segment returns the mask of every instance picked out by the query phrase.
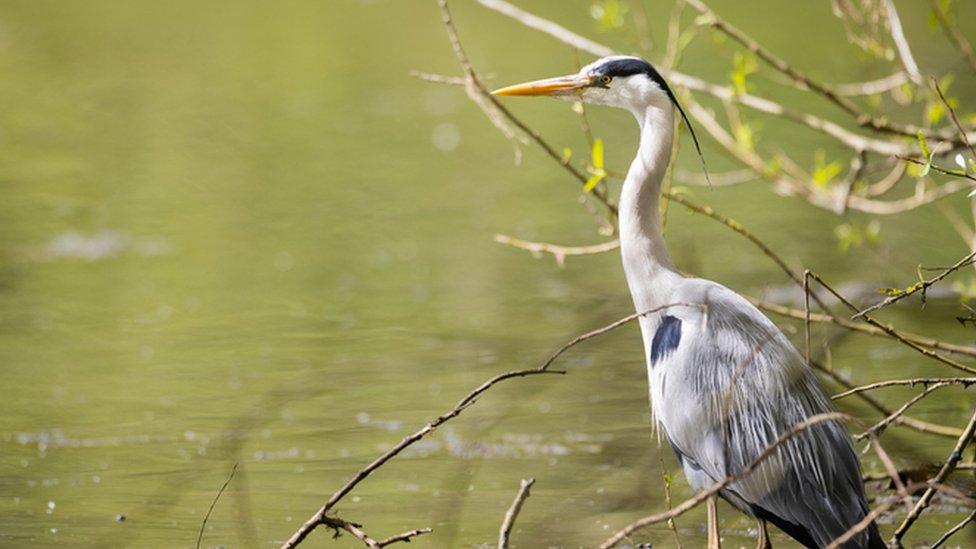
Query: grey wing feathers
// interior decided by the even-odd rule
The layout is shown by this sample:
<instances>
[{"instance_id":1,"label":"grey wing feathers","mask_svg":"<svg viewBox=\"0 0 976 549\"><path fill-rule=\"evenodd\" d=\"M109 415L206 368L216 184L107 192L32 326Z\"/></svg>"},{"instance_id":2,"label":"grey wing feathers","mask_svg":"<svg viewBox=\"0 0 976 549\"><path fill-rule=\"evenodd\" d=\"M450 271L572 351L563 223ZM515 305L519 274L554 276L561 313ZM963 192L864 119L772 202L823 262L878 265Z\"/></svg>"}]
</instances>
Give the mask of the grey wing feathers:
<instances>
[{"instance_id":1,"label":"grey wing feathers","mask_svg":"<svg viewBox=\"0 0 976 549\"><path fill-rule=\"evenodd\" d=\"M685 330L699 328L691 337L682 337L681 359L666 363L680 372L681 378L700 410L686 413L682 423L672 415L662 422L692 485L698 489L742 470L780 436L810 416L833 411L833 407L810 368L783 334L747 301L720 285L695 279L677 300L693 300L706 305L704 322L684 322ZM836 420L816 424L787 441L751 474L729 485L722 496L744 512L769 520L805 545L822 548L863 518L868 511L863 491L859 464L844 425ZM852 541L850 547L884 547L874 525ZM668 391L675 383L675 373L668 372ZM689 406L676 400L671 406Z\"/></svg>"}]
</instances>

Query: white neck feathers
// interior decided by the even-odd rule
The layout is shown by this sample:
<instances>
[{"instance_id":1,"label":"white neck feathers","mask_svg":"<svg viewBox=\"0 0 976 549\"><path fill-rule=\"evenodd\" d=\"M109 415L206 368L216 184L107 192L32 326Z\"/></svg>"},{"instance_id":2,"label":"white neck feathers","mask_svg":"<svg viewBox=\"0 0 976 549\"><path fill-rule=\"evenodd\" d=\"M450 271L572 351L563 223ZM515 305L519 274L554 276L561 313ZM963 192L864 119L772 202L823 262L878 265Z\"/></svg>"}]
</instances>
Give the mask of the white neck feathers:
<instances>
[{"instance_id":1,"label":"white neck feathers","mask_svg":"<svg viewBox=\"0 0 976 549\"><path fill-rule=\"evenodd\" d=\"M670 100L662 93L653 93L631 108L639 123L641 132L639 149L624 182L619 205L619 224L621 248L624 269L635 305L639 311L663 305L673 285L680 277L668 253L661 231L659 208L661 185L669 164L674 134L674 111Z\"/></svg>"}]
</instances>

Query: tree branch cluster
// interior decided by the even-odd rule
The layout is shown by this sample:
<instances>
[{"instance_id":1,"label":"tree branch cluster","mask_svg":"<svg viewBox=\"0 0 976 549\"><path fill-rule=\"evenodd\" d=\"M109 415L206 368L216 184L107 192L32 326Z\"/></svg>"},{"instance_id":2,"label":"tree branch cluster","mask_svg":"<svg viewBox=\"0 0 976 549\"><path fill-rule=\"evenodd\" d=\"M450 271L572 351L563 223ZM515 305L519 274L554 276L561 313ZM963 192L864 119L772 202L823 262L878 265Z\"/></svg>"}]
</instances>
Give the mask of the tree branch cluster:
<instances>
[{"instance_id":1,"label":"tree branch cluster","mask_svg":"<svg viewBox=\"0 0 976 549\"><path fill-rule=\"evenodd\" d=\"M678 0L669 22L663 67L670 82L683 92L682 100L692 117L741 168L715 180L729 185L764 180L779 194L798 197L816 207L836 213L854 210L882 216L907 212L964 190L971 190L976 179L964 157L959 170L945 166L946 158L971 153L976 163L976 133L962 123L938 82L927 81L913 54L892 0L871 1L870 15L848 0L834 0L834 11L850 30L870 23L872 32L886 31L899 65L889 77L844 85L823 83L783 59L712 10L703 0ZM868 441L886 471L865 478L890 478L895 493L876 506L867 517L830 545L837 548L882 514L903 503L906 513L889 543L897 547L938 493L973 506L972 498L946 484L953 471L973 465L961 459L976 430L976 407L964 428L930 423L906 415L907 410L939 389L952 386L967 388L976 384L976 368L962 361L976 357L976 348L903 331L872 316L916 293L924 298L928 289L973 263L976 253L971 240L965 243L970 253L929 280L919 276L919 281L866 308L857 307L815 272L792 269L778 254L740 223L689 199L686 195L669 190L664 193L667 200L721 224L753 244L803 290L808 302L802 310L753 299L766 312L805 322L808 356L810 323L888 338L943 366L969 374L965 377L926 377L885 380L858 385L831 368L812 360L810 364L829 380L846 389L833 398L857 397L881 414L883 418L856 437ZM351 535L369 547L382 547L430 533L431 528L419 528L377 541L365 532L362 525L337 516L336 507L358 485L399 454L475 404L484 393L509 379L566 373L549 368L557 358L576 345L667 307L695 305L674 303L658 309L637 313L576 337L535 368L510 371L493 376L462 398L453 408L434 419L365 466L333 494L281 547L295 548L320 526ZM675 70L683 49L702 27L729 37L745 54L755 56L781 84L815 95L834 107L842 119L834 120L788 107L767 97ZM446 0L437 0L449 41L461 69L461 77L418 72L411 74L432 84L460 86L511 144L519 157L522 145L534 143L582 186L589 179L584 168L577 167L540 134L489 93L464 50ZM767 151L739 137L748 122L738 107L784 120L822 135L843 146L851 156L849 173L844 179L820 181L782 151ZM892 425L956 440L935 475L921 483L907 483L878 438ZM701 504L728 484L749 475L783 443L819 422L846 419L844 414L832 413L812 417L783 434L747 467L678 504L665 511L633 520L599 545L612 548L647 526L673 520ZM861 104L860 96L894 94L907 86L931 105L944 109L951 123L942 127L890 119ZM532 30L549 35L576 50L599 56L614 55L614 50L503 0L477 0L481 6L506 16ZM607 252L620 246L616 239L589 246L565 246L496 235L497 242L539 255L551 254L561 267L567 257ZM951 44L976 72L976 54L938 0L930 0L937 22ZM534 480L526 478L501 522L497 547L508 548L516 519L526 503ZM606 183L599 184L581 200L610 227L615 227L616 208ZM872 395L883 388L919 386L924 389L893 411ZM835 313L811 284L812 280L850 310L852 316ZM655 45L647 30L646 13L634 12L641 48ZM695 98L699 93L718 101L725 110L726 124ZM976 510L933 543L936 548L975 519ZM906 179L915 186L909 196L890 198ZM685 5L698 14L692 26L681 28ZM937 184L929 173L936 172L953 179ZM810 299L819 310L811 311Z\"/></svg>"}]
</instances>

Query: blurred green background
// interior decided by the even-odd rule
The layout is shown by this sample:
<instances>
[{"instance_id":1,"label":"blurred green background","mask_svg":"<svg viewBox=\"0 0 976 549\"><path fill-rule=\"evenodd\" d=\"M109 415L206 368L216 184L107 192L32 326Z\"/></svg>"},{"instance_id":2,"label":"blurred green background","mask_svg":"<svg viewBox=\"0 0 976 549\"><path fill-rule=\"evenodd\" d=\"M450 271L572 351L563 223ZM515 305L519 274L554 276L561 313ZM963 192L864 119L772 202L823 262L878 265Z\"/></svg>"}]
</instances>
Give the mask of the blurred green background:
<instances>
[{"instance_id":1,"label":"blurred green background","mask_svg":"<svg viewBox=\"0 0 976 549\"><path fill-rule=\"evenodd\" d=\"M204 546L270 547L288 537L348 476L495 372L534 365L564 341L632 311L616 253L570 260L564 268L492 242L494 232L570 244L602 242L589 215L576 204L579 188L532 146L517 167L509 145L459 90L410 78L410 69L459 74L434 2L416 0L200 2L1 0L0 13L0 546L187 547L194 545L201 518L235 462L241 467L213 514ZM475 547L490 544L522 477L538 479L514 533L518 547L593 545L630 520L663 507L661 460L674 475L675 498L690 494L669 449L659 447L649 425L642 349L635 326L572 350L563 361L570 375L519 380L497 387L461 417L381 470L338 506L342 517L363 522L375 537L429 525L436 533L414 542L423 547ZM907 286L919 265L949 265L968 251L935 206L881 221L881 242L840 252L832 231L842 222L865 227L871 216L829 214L756 183L693 192L693 198L743 222L794 265L811 267L837 283ZM891 73L852 52L827 2L713 1L712 7L796 65L829 82L852 82ZM567 47L465 0L454 1L455 18L474 65L498 85L572 71L575 59ZM680 268L755 296L787 284L783 274L747 242L711 221L673 207L667 236ZM850 336L832 338L832 364L860 381L948 371L887 340ZM898 2L920 64L928 74L965 73L965 65L927 20L927 2ZM639 51L630 27L607 34L590 14L591 1L535 0L520 5L624 51ZM586 158L586 144L568 104L526 99L509 105L556 144ZM968 344L975 333L956 323L957 297L889 311L886 317L904 328ZM609 165L627 166L637 135L629 113L592 109L589 121L607 144ZM762 122L762 138L812 164L816 149L846 163L832 142L773 119ZM726 84L734 49L705 33L689 48L681 69ZM893 428L884 437L901 466L943 458L947 441ZM961 426L974 394L951 387L913 411L920 418ZM963 512L943 506L913 532L931 541ZM750 547L752 523L724 509L726 542ZM671 2L647 1L657 60ZM703 509L677 520L687 547L703 541ZM974 75L959 74L951 89L968 113L976 103ZM715 146L704 143L709 165L715 173L734 167ZM797 105L837 114L816 98L781 92ZM638 538L668 547L671 534L660 524ZM308 545L357 547L349 536L331 543L323 530ZM918 390L886 390L882 399L895 407ZM963 192L945 204L970 219ZM686 147L678 166L698 172L697 160ZM847 401L844 409L869 422L877 416Z\"/></svg>"}]
</instances>

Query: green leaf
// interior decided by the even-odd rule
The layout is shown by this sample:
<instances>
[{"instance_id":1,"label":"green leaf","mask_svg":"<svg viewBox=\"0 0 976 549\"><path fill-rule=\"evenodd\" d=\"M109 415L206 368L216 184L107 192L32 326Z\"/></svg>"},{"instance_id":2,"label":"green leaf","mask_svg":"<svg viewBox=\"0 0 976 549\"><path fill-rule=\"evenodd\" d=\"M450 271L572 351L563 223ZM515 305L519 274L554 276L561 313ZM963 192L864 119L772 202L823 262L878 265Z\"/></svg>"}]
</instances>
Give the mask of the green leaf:
<instances>
[{"instance_id":1,"label":"green leaf","mask_svg":"<svg viewBox=\"0 0 976 549\"><path fill-rule=\"evenodd\" d=\"M951 72L947 73L938 80L938 85L943 94L947 94L949 89L953 83L955 79L955 74Z\"/></svg>"},{"instance_id":2,"label":"green leaf","mask_svg":"<svg viewBox=\"0 0 976 549\"><path fill-rule=\"evenodd\" d=\"M923 132L919 131L917 134L917 139L922 153L924 158L928 159L931 155L930 150L928 146L927 141Z\"/></svg>"},{"instance_id":3,"label":"green leaf","mask_svg":"<svg viewBox=\"0 0 976 549\"><path fill-rule=\"evenodd\" d=\"M933 158L925 137L923 133L919 130L917 137L922 154L926 161L925 165L918 171L918 177L924 177L928 175L931 169Z\"/></svg>"},{"instance_id":4,"label":"green leaf","mask_svg":"<svg viewBox=\"0 0 976 549\"><path fill-rule=\"evenodd\" d=\"M747 123L744 122L734 128L735 139L739 146L751 152L755 152L755 132L751 126Z\"/></svg>"},{"instance_id":5,"label":"green leaf","mask_svg":"<svg viewBox=\"0 0 976 549\"><path fill-rule=\"evenodd\" d=\"M758 62L756 58L753 54L747 54L740 52L736 52L733 61L733 69L730 74L730 79L737 95L742 95L746 93L750 87L747 82L747 77L758 70Z\"/></svg>"},{"instance_id":6,"label":"green leaf","mask_svg":"<svg viewBox=\"0 0 976 549\"><path fill-rule=\"evenodd\" d=\"M926 163L924 166L922 166L919 172L919 177L925 177L929 174L931 169L932 163L930 158Z\"/></svg>"},{"instance_id":7,"label":"green leaf","mask_svg":"<svg viewBox=\"0 0 976 549\"><path fill-rule=\"evenodd\" d=\"M598 138L593 141L591 155L592 163L595 168L600 169L604 169L604 148L602 140Z\"/></svg>"},{"instance_id":8,"label":"green leaf","mask_svg":"<svg viewBox=\"0 0 976 549\"><path fill-rule=\"evenodd\" d=\"M584 192L591 192L605 177L606 173L594 173L588 180L584 185Z\"/></svg>"},{"instance_id":9,"label":"green leaf","mask_svg":"<svg viewBox=\"0 0 976 549\"><path fill-rule=\"evenodd\" d=\"M822 188L827 188L830 184L842 171L842 165L839 161L826 162L826 156L824 150L817 150L815 157L815 166L812 175L815 184Z\"/></svg>"},{"instance_id":10,"label":"green leaf","mask_svg":"<svg viewBox=\"0 0 976 549\"><path fill-rule=\"evenodd\" d=\"M942 102L933 101L927 106L925 115L928 122L933 125L938 124L946 114L946 110Z\"/></svg>"}]
</instances>

